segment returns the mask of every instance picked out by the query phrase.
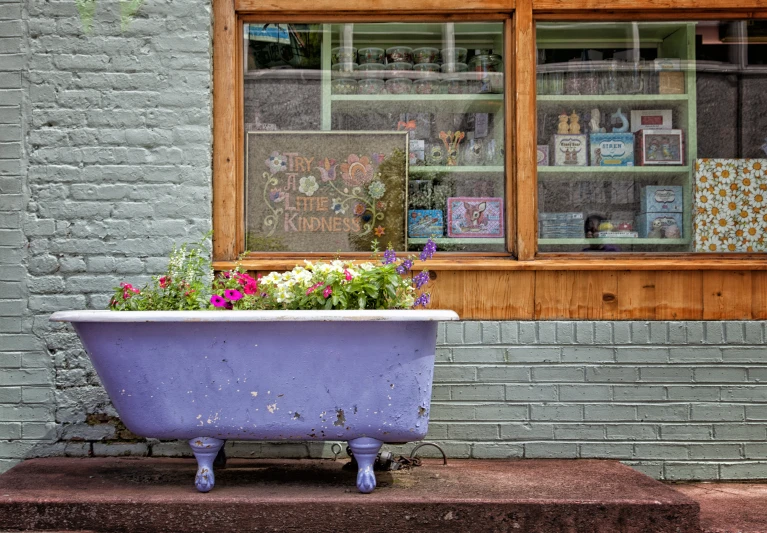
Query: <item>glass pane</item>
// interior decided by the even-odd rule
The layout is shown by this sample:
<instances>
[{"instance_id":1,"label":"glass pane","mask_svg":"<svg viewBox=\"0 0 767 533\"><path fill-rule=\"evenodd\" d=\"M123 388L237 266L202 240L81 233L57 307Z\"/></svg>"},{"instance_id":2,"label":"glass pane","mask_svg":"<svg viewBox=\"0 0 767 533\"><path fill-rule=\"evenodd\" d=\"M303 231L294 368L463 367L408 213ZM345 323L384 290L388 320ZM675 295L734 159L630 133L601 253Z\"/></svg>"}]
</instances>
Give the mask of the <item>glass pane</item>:
<instances>
[{"instance_id":1,"label":"glass pane","mask_svg":"<svg viewBox=\"0 0 767 533\"><path fill-rule=\"evenodd\" d=\"M767 176L762 169L767 167L767 112L764 104L767 91L767 21L706 21L702 22L572 23L538 23L538 135L539 251L548 252L764 252L767 248L764 236L767 229Z\"/></svg>"},{"instance_id":2,"label":"glass pane","mask_svg":"<svg viewBox=\"0 0 767 533\"><path fill-rule=\"evenodd\" d=\"M251 251L296 252L368 252L376 238L381 248L391 243L396 250L420 250L428 237L436 239L440 251L505 252L504 82L503 23L244 24L245 67L244 84L245 190L246 248Z\"/></svg>"}]
</instances>

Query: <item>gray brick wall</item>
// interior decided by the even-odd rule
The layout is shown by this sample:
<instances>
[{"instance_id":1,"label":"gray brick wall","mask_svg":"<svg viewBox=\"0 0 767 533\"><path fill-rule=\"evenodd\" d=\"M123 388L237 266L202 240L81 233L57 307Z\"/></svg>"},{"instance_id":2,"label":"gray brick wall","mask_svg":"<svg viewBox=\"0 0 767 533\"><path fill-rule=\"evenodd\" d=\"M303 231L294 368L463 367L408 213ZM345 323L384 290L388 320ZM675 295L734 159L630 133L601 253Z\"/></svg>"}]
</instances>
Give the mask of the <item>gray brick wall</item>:
<instances>
[{"instance_id":1,"label":"gray brick wall","mask_svg":"<svg viewBox=\"0 0 767 533\"><path fill-rule=\"evenodd\" d=\"M147 450L147 443L94 446L92 441L111 438L127 441L134 438L120 425L75 334L66 326L49 324L49 313L61 309L104 308L113 287L126 277L139 284L164 268L166 258L174 243L197 239L211 228L212 80L210 0L175 0L145 2L130 25L121 32L119 2L99 0L91 33L85 35L75 2L42 2L31 0L0 0L0 472L24 457L54 454L79 455Z\"/></svg>"},{"instance_id":2,"label":"gray brick wall","mask_svg":"<svg viewBox=\"0 0 767 533\"><path fill-rule=\"evenodd\" d=\"M764 322L550 322L463 322L443 324L440 329L429 438L441 443L453 456L480 458L510 457L616 458L662 480L767 478L767 358Z\"/></svg>"}]
</instances>

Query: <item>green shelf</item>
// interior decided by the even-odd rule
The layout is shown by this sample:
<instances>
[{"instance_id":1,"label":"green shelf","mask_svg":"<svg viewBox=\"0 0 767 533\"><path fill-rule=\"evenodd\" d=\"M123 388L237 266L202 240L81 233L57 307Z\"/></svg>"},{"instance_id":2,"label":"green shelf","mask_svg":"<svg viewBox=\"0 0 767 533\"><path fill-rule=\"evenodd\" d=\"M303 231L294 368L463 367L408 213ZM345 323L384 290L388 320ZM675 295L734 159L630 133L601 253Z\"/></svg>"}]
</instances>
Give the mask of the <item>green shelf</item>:
<instances>
[{"instance_id":1,"label":"green shelf","mask_svg":"<svg viewBox=\"0 0 767 533\"><path fill-rule=\"evenodd\" d=\"M627 238L550 238L552 239L542 238L538 240L539 245L582 245L601 244L648 245L683 245L689 243L689 239L682 238L678 239L656 238L632 238Z\"/></svg>"},{"instance_id":2,"label":"green shelf","mask_svg":"<svg viewBox=\"0 0 767 533\"><path fill-rule=\"evenodd\" d=\"M503 108L504 98L502 94L474 94L452 95L407 95L332 95L330 99L333 112L354 113L397 112L395 113L413 112L472 113L480 113L484 112L493 113L499 112Z\"/></svg>"},{"instance_id":3,"label":"green shelf","mask_svg":"<svg viewBox=\"0 0 767 533\"><path fill-rule=\"evenodd\" d=\"M409 173L412 174L439 173L504 173L504 166L463 166L459 165L457 166L409 166Z\"/></svg>"},{"instance_id":4,"label":"green shelf","mask_svg":"<svg viewBox=\"0 0 767 533\"><path fill-rule=\"evenodd\" d=\"M656 179L660 177L680 176L686 178L690 176L691 166L649 166L627 167L595 167L587 166L575 167L553 166L541 166L537 168L539 178L550 180L581 180L585 179L596 180L629 179Z\"/></svg>"},{"instance_id":5,"label":"green shelf","mask_svg":"<svg viewBox=\"0 0 767 533\"><path fill-rule=\"evenodd\" d=\"M539 104L547 104L551 105L558 104L571 103L575 104L582 103L593 103L598 104L626 102L626 104L659 103L683 103L687 102L689 98L687 94L618 94L616 95L540 95L536 98Z\"/></svg>"},{"instance_id":6,"label":"green shelf","mask_svg":"<svg viewBox=\"0 0 767 533\"><path fill-rule=\"evenodd\" d=\"M441 238L433 238L432 240L437 244L501 244L501 245L505 244L505 238L455 238L443 237ZM425 244L428 239L426 238L408 238L408 244Z\"/></svg>"}]
</instances>

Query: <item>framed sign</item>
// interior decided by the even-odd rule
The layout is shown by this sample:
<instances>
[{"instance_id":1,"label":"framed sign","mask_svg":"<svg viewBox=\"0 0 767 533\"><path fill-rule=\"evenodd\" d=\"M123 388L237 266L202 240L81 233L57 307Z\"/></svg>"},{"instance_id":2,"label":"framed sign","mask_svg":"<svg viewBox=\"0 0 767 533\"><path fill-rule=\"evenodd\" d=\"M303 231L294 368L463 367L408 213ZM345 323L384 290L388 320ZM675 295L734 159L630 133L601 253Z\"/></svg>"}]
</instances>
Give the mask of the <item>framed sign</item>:
<instances>
[{"instance_id":1,"label":"framed sign","mask_svg":"<svg viewBox=\"0 0 767 533\"><path fill-rule=\"evenodd\" d=\"M406 250L406 207L408 164L408 132L345 132L341 131L301 132L258 132L246 133L246 173L245 190L246 248L252 250L294 252L370 252L373 240L378 240L380 250L391 244L397 250Z\"/></svg>"}]
</instances>

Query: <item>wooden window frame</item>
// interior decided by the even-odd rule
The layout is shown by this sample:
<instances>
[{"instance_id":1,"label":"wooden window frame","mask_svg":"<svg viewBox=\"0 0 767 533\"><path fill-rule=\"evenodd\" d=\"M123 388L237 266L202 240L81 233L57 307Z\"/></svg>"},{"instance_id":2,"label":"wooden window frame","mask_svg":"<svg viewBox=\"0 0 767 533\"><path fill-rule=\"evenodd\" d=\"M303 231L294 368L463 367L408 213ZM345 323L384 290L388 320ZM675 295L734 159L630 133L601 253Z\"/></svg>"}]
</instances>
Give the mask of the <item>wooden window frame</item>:
<instances>
[{"instance_id":1,"label":"wooden window frame","mask_svg":"<svg viewBox=\"0 0 767 533\"><path fill-rule=\"evenodd\" d=\"M767 271L767 257L762 254L636 253L591 254L571 253L538 253L537 248L536 79L535 73L536 53L535 23L539 20L690 20L736 18L767 18L767 0L738 0L738 8L721 9L721 0L611 0L607 9L603 0L427 0L415 11L410 0L359 0L352 11L334 0L213 0L213 250L214 268L231 268L244 243L243 213L244 161L242 131L242 44L240 30L242 22L262 20L338 22L342 21L439 20L504 19L505 57L507 67L505 108L507 237L508 254L440 254L427 265L432 270L455 271L623 271L702 271L706 270ZM243 260L242 265L251 270L288 269L295 265L298 254L284 256L264 254ZM326 257L331 254L300 254Z\"/></svg>"}]
</instances>

